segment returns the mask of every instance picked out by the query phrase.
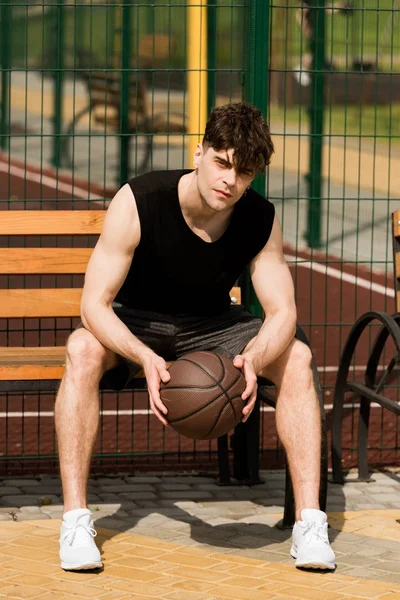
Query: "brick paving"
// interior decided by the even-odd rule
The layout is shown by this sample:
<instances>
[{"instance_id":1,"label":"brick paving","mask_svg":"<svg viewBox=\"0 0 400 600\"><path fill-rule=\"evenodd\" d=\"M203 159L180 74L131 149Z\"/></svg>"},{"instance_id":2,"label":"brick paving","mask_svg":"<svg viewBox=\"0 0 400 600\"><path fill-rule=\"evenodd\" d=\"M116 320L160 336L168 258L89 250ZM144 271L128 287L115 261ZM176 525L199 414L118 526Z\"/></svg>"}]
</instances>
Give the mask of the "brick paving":
<instances>
[{"instance_id":1,"label":"brick paving","mask_svg":"<svg viewBox=\"0 0 400 600\"><path fill-rule=\"evenodd\" d=\"M97 541L103 555L104 571L65 573L59 566L58 539L62 505L61 485L58 477L5 478L0 483L0 598L14 599L39 598L43 599L88 598L106 600L124 600L130 598L138 600L216 600L227 598L234 600L284 600L289 598L335 600L373 599L400 600L400 571L400 476L397 472L375 473L371 483L358 483L354 473L344 487L330 484L328 506L331 540L337 556L337 570L331 573L297 571L289 554L290 532L276 527L282 515L284 492L284 473L280 471L263 472L264 484L255 487L241 486L219 487L213 478L189 476L119 476L99 477L89 481L89 502L98 532Z\"/></svg>"}]
</instances>

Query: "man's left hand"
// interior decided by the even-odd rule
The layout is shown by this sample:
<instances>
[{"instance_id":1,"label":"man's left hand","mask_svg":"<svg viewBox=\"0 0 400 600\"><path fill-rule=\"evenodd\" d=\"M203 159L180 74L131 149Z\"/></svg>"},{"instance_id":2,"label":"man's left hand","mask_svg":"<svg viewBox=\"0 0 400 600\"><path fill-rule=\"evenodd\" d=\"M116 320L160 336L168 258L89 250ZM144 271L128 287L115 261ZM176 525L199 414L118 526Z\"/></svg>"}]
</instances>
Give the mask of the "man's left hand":
<instances>
[{"instance_id":1,"label":"man's left hand","mask_svg":"<svg viewBox=\"0 0 400 600\"><path fill-rule=\"evenodd\" d=\"M257 378L252 361L244 355L237 355L233 361L234 366L242 371L246 381L246 387L242 395L242 399L247 402L243 410L243 415L242 422L246 422L250 415L254 407L257 396Z\"/></svg>"}]
</instances>

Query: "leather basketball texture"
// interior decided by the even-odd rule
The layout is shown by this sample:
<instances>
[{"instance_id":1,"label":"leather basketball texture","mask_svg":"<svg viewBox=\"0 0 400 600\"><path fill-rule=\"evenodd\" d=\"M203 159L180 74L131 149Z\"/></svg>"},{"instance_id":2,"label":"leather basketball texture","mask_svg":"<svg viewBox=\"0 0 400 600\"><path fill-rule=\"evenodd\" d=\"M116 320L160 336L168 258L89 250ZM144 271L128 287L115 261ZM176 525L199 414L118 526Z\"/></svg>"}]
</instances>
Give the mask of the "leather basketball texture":
<instances>
[{"instance_id":1,"label":"leather basketball texture","mask_svg":"<svg viewBox=\"0 0 400 600\"><path fill-rule=\"evenodd\" d=\"M167 419L174 430L187 437L201 440L217 438L225 434L235 427L241 420L243 416L242 411L245 404L241 397L245 387L245 380L240 370L235 367L230 359L223 355L208 351L198 351L189 353L181 357L170 365L169 370L172 379L167 383L161 382L160 391L161 398L168 411Z\"/></svg>"}]
</instances>

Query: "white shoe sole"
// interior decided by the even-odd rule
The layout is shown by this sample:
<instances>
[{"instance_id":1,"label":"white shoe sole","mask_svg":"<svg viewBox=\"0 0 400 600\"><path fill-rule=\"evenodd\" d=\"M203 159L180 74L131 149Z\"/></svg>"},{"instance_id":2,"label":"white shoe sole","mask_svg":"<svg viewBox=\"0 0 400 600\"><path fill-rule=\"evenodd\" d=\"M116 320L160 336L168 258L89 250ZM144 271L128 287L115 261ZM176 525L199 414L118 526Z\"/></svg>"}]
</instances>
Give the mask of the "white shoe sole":
<instances>
[{"instance_id":1,"label":"white shoe sole","mask_svg":"<svg viewBox=\"0 0 400 600\"><path fill-rule=\"evenodd\" d=\"M314 560L299 562L296 549L292 546L290 553L293 558L297 559L295 565L298 568L321 569L319 570L335 570L336 566L335 563L319 561L318 560Z\"/></svg>"},{"instance_id":2,"label":"white shoe sole","mask_svg":"<svg viewBox=\"0 0 400 600\"><path fill-rule=\"evenodd\" d=\"M61 568L65 570L84 570L97 569L103 567L103 563L100 561L98 562L94 561L92 562L77 564L71 564L63 562L61 562Z\"/></svg>"}]
</instances>

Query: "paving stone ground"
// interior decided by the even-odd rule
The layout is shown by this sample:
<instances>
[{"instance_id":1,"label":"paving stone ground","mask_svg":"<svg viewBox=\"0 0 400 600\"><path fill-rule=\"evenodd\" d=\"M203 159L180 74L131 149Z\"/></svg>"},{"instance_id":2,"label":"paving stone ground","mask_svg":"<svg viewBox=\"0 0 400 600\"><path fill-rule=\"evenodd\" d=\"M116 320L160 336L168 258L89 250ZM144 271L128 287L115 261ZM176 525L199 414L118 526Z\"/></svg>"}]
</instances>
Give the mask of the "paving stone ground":
<instances>
[{"instance_id":1,"label":"paving stone ground","mask_svg":"<svg viewBox=\"0 0 400 600\"><path fill-rule=\"evenodd\" d=\"M284 472L263 472L264 484L252 487L244 486L219 487L213 478L190 476L118 476L100 477L89 481L89 502L98 532L97 541L103 555L104 567L102 571L67 573L60 569L58 555L58 539L62 507L61 485L58 477L10 478L0 480L0 598L54 600L69 598L159 600L219 600L225 598L236 600L285 600L290 598L328 600L344 600L365 599L400 600L400 474L395 472L374 473L372 483L357 483L355 473L344 486L329 484L328 507L331 540L337 556L336 572L303 572L296 569L290 554L290 531L275 527L282 516L284 495Z\"/></svg>"}]
</instances>

